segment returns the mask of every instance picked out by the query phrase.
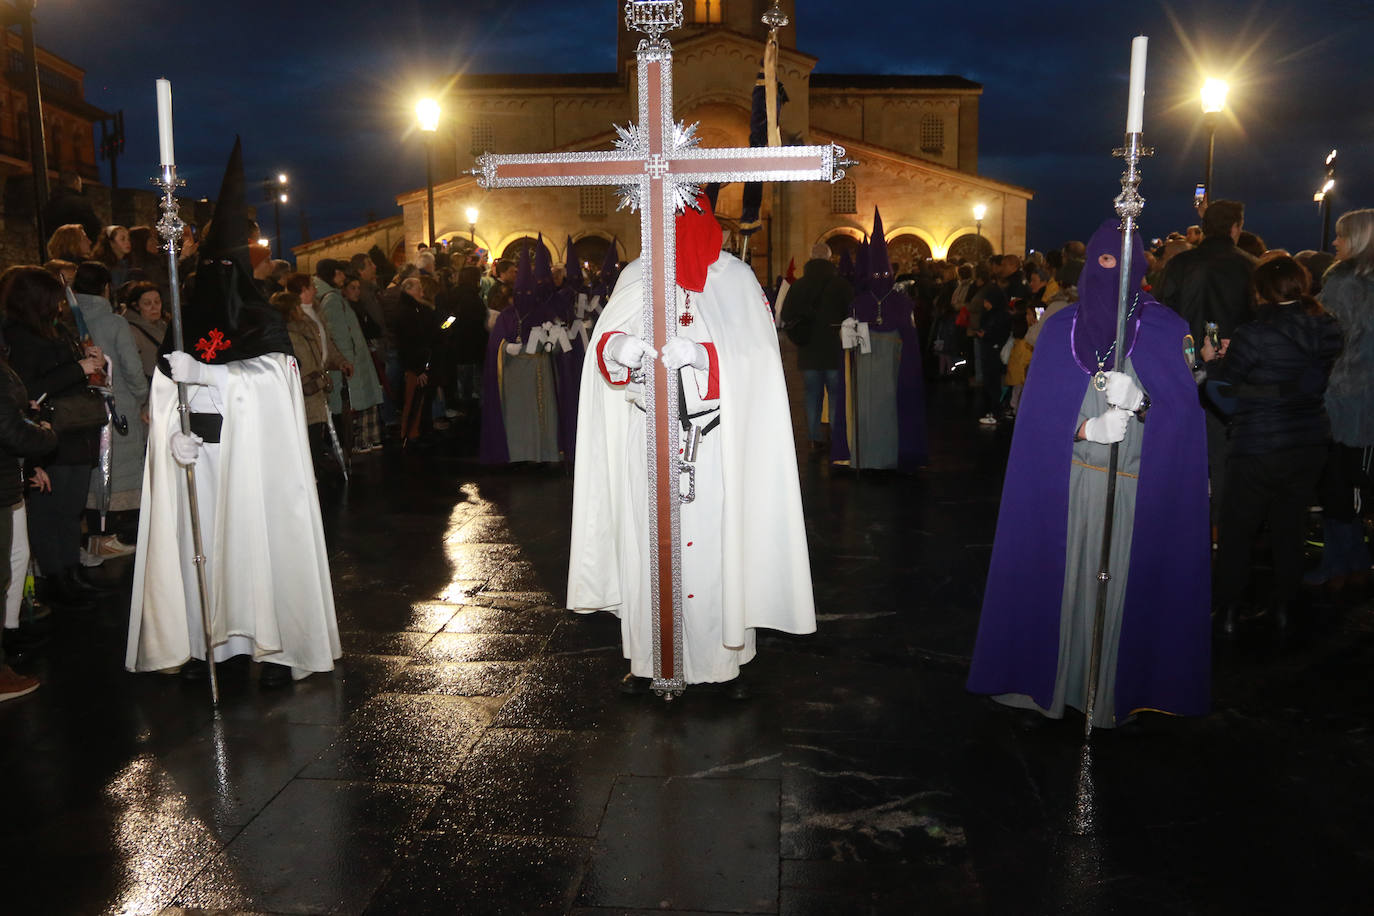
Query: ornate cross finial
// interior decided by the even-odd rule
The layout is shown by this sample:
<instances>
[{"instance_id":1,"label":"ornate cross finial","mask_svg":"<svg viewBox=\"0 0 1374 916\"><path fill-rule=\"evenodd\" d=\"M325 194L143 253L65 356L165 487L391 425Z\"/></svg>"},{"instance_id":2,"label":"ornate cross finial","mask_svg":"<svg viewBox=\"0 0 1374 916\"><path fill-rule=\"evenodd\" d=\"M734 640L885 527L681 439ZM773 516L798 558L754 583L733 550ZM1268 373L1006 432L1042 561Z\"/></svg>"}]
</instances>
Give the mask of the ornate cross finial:
<instances>
[{"instance_id":1,"label":"ornate cross finial","mask_svg":"<svg viewBox=\"0 0 1374 916\"><path fill-rule=\"evenodd\" d=\"M784 28L790 24L790 19L780 7L779 0L774 0L772 7L762 16L762 23L771 30L774 31Z\"/></svg>"},{"instance_id":2,"label":"ornate cross finial","mask_svg":"<svg viewBox=\"0 0 1374 916\"><path fill-rule=\"evenodd\" d=\"M663 33L680 28L683 23L683 5L681 0L626 0L625 9L627 28L647 34L652 42L658 42Z\"/></svg>"}]
</instances>

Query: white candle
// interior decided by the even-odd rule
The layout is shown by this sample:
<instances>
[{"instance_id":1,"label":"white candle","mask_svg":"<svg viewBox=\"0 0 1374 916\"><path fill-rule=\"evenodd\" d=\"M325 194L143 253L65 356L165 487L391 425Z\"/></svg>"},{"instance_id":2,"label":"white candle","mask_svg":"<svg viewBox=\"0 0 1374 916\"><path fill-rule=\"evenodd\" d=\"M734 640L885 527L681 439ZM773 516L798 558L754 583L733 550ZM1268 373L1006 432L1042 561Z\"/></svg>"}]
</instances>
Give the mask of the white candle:
<instances>
[{"instance_id":1,"label":"white candle","mask_svg":"<svg viewBox=\"0 0 1374 916\"><path fill-rule=\"evenodd\" d=\"M1133 38L1131 60L1127 124L1126 133L1141 133L1143 124L1143 109L1145 90L1146 61L1148 38L1142 35Z\"/></svg>"},{"instance_id":2,"label":"white candle","mask_svg":"<svg viewBox=\"0 0 1374 916\"><path fill-rule=\"evenodd\" d=\"M165 166L174 165L174 151L172 117L171 84L166 78L156 80L157 92L158 128L161 164Z\"/></svg>"}]
</instances>

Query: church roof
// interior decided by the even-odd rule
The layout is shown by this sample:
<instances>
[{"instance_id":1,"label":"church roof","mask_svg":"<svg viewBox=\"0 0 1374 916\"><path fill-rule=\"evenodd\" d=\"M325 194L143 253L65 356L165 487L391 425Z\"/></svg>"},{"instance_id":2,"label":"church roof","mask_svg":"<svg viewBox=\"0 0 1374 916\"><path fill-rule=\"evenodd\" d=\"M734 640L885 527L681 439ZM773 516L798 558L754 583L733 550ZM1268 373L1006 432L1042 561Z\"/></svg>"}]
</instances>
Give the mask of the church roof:
<instances>
[{"instance_id":1,"label":"church roof","mask_svg":"<svg viewBox=\"0 0 1374 916\"><path fill-rule=\"evenodd\" d=\"M462 74L457 78L456 87L461 90L488 90L497 91L525 89L547 91L551 89L614 89L622 87L623 82L619 74L611 72L601 73L514 73Z\"/></svg>"},{"instance_id":2,"label":"church roof","mask_svg":"<svg viewBox=\"0 0 1374 916\"><path fill-rule=\"evenodd\" d=\"M982 90L982 84L954 75L847 74L813 73L810 79L810 88L835 90L844 89L877 90L909 89L920 90Z\"/></svg>"}]
</instances>

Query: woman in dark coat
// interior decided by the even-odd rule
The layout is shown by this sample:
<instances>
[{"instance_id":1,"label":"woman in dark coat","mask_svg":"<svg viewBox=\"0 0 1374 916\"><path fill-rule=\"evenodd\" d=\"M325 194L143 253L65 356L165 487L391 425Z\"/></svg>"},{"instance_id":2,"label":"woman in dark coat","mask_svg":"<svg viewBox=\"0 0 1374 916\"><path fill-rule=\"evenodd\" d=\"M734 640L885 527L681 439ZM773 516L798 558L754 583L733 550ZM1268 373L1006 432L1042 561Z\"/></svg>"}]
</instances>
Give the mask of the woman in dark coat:
<instances>
[{"instance_id":1,"label":"woman in dark coat","mask_svg":"<svg viewBox=\"0 0 1374 916\"><path fill-rule=\"evenodd\" d=\"M1323 399L1332 367L1342 348L1341 326L1308 292L1311 283L1306 269L1286 255L1260 265L1253 276L1258 300L1253 320L1237 327L1223 357L1214 354L1209 341L1203 346L1210 381L1229 383L1235 407L1230 427L1226 486L1219 515L1218 550L1214 573L1215 606L1223 610L1223 630L1232 633L1249 574L1251 545L1262 524L1267 521L1275 575L1267 597L1281 623L1285 618L1287 605L1297 593L1302 571L1302 551L1307 513L1326 458L1330 427Z\"/></svg>"},{"instance_id":2,"label":"woman in dark coat","mask_svg":"<svg viewBox=\"0 0 1374 916\"><path fill-rule=\"evenodd\" d=\"M13 542L14 507L22 501L24 488L23 464L25 459L38 457L51 451L56 446L56 437L48 423L35 424L26 415L29 403L24 384L0 355L0 556L9 556ZM0 637L0 702L32 692L39 685L36 680L18 674L7 666L4 640ZM0 562L0 595L7 593L11 571L9 562ZM46 480L41 471L34 476L39 483ZM0 338L0 354L4 353L4 341ZM17 627L5 635L22 633Z\"/></svg>"},{"instance_id":3,"label":"woman in dark coat","mask_svg":"<svg viewBox=\"0 0 1374 916\"><path fill-rule=\"evenodd\" d=\"M9 362L32 398L52 401L79 392L87 386L88 376L104 368L104 355L97 346L88 345L83 349L58 319L59 304L66 294L60 281L39 267L15 270L6 291L4 336L9 344ZM58 432L56 448L41 461L52 484L50 492L31 494L28 506L30 542L52 600L66 605L85 605L98 590L85 579L79 563L80 517L86 501L91 472L98 455L98 428Z\"/></svg>"}]
</instances>

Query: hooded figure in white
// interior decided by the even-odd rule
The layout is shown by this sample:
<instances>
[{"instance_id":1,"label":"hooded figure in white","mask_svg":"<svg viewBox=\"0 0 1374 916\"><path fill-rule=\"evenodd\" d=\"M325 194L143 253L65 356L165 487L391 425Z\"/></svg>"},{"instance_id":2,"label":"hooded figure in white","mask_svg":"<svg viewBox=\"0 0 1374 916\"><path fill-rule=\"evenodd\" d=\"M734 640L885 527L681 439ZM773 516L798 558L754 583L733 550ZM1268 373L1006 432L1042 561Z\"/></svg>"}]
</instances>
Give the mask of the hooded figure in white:
<instances>
[{"instance_id":1,"label":"hooded figure in white","mask_svg":"<svg viewBox=\"0 0 1374 916\"><path fill-rule=\"evenodd\" d=\"M207 585L211 643L217 662L241 654L265 663L263 681L281 683L331 669L341 652L320 511L306 431L299 372L281 314L264 301L251 280L242 189L241 152L236 143L210 232L201 250L194 291L183 318L187 352L170 352L170 340L164 342L149 401L150 422L125 667L132 671L163 671L206 656L188 498L185 465L194 464ZM192 433L181 433L176 382L186 383Z\"/></svg>"},{"instance_id":2,"label":"hooded figure in white","mask_svg":"<svg viewBox=\"0 0 1374 916\"><path fill-rule=\"evenodd\" d=\"M633 677L650 678L654 673L643 386L629 377L644 355L662 359L670 371L679 369L690 423L704 431L696 458L696 496L680 510L684 631L683 675L687 684L732 681L755 655L755 629L763 627L799 634L815 632L815 613L789 406L771 309L751 269L721 250L721 231L704 196L700 212L690 209L677 218L677 335L658 355L643 338L641 262L628 264L598 323L582 376L567 607L578 612L609 611L620 617L624 651Z\"/></svg>"}]
</instances>

